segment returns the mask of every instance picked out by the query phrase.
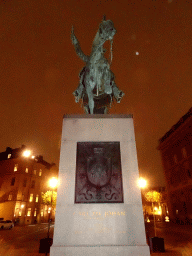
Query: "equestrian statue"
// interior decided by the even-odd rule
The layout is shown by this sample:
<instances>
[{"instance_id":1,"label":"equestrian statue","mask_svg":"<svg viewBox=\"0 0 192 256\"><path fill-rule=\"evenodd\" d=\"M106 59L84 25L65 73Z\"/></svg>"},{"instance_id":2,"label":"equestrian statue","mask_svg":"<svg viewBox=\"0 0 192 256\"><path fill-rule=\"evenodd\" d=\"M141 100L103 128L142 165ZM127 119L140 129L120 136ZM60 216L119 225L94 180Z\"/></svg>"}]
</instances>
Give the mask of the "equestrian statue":
<instances>
[{"instance_id":1,"label":"equestrian statue","mask_svg":"<svg viewBox=\"0 0 192 256\"><path fill-rule=\"evenodd\" d=\"M113 38L116 32L112 20L106 20L105 16L100 24L93 42L92 49L90 56L85 55L82 50L78 41L74 33L73 26L72 28L71 39L74 46L77 54L85 63L85 65L81 71L79 75L80 82L78 87L73 93L75 97L75 101L77 102L81 99L83 103L84 107L85 113L90 114L104 114L108 113L108 109L111 105L114 97L119 104L124 94L123 91L119 90L115 83L115 78L113 72L109 69L112 62L112 50ZM110 63L104 55L106 51L103 47L104 43L109 40L111 44L110 55Z\"/></svg>"}]
</instances>

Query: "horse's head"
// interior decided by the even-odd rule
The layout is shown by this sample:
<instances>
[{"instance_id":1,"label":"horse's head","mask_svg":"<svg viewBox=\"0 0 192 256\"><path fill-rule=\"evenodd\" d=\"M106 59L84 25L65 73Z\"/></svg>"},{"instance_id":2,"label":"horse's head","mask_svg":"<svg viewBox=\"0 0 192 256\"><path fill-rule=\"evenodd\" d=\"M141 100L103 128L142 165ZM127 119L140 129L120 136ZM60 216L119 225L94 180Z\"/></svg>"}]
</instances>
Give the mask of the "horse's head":
<instances>
[{"instance_id":1,"label":"horse's head","mask_svg":"<svg viewBox=\"0 0 192 256\"><path fill-rule=\"evenodd\" d=\"M116 28L115 30L114 25L112 21L110 20L104 20L100 23L99 28L99 37L105 41L110 40L112 40L114 36L116 33Z\"/></svg>"}]
</instances>

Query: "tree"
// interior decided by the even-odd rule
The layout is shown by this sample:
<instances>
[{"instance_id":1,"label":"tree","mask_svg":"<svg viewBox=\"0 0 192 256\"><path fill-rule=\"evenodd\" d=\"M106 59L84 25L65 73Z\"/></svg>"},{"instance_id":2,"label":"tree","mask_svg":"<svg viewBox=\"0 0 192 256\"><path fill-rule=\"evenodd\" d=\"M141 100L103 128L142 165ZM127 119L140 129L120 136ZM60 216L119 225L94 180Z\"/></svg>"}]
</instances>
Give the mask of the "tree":
<instances>
[{"instance_id":1,"label":"tree","mask_svg":"<svg viewBox=\"0 0 192 256\"><path fill-rule=\"evenodd\" d=\"M153 203L155 202L160 203L162 199L162 193L159 192L154 190L151 190L145 193L145 197L147 201Z\"/></svg>"},{"instance_id":2,"label":"tree","mask_svg":"<svg viewBox=\"0 0 192 256\"><path fill-rule=\"evenodd\" d=\"M42 200L44 204L48 205L52 205L54 207L56 206L57 192L53 191L48 191L44 193L42 193Z\"/></svg>"},{"instance_id":3,"label":"tree","mask_svg":"<svg viewBox=\"0 0 192 256\"><path fill-rule=\"evenodd\" d=\"M154 190L151 190L145 193L145 197L147 201L152 203L152 210L153 208L153 204L154 202L159 203L161 202L162 198L162 193L159 192ZM155 220L154 209L153 212L154 224L155 238L156 236L156 225Z\"/></svg>"}]
</instances>

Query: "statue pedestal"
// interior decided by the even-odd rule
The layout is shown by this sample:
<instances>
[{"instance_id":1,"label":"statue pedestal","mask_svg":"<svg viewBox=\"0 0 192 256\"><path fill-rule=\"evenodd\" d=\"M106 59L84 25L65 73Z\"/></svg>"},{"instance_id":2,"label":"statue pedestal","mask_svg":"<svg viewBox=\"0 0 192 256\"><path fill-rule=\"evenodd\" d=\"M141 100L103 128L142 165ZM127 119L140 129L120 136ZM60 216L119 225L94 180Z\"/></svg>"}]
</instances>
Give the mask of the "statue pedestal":
<instances>
[{"instance_id":1,"label":"statue pedestal","mask_svg":"<svg viewBox=\"0 0 192 256\"><path fill-rule=\"evenodd\" d=\"M53 244L50 251L50 256L59 256L64 255L83 256L87 255L96 256L114 256L118 255L145 256L150 256L149 248L146 241L141 196L140 190L137 185L137 181L139 177L136 150L134 131L133 120L131 115L68 115L64 117L61 147L59 176L60 184L58 190L55 224ZM103 160L95 165L90 162L94 158L93 154L94 148L104 148L103 159L107 159L105 165ZM119 145L119 150L114 150L113 145ZM96 183L104 186L99 191ZM100 170L100 174L94 172L98 167ZM108 174L111 178L107 180ZM82 148L77 145L84 145ZM116 155L120 154L120 158ZM85 145L88 145L87 150Z\"/></svg>"}]
</instances>

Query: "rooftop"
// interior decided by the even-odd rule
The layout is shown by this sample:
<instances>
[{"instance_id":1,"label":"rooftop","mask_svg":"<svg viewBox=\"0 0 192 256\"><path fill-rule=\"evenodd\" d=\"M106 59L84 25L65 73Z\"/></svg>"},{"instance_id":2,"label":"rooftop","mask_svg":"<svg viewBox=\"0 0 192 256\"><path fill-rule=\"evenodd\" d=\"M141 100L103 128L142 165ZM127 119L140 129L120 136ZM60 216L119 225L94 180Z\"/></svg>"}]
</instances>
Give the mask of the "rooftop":
<instances>
[{"instance_id":1,"label":"rooftop","mask_svg":"<svg viewBox=\"0 0 192 256\"><path fill-rule=\"evenodd\" d=\"M19 148L17 148L13 149L9 147L7 147L5 151L0 153L0 161L5 160L13 159L18 158L23 156L24 151L28 150L26 149L28 148L24 145L23 145ZM31 160L44 165L45 166L49 169L49 168L53 165L47 162L43 159L43 156L39 155L37 156L35 156L31 157L30 155L30 158Z\"/></svg>"},{"instance_id":2,"label":"rooftop","mask_svg":"<svg viewBox=\"0 0 192 256\"><path fill-rule=\"evenodd\" d=\"M163 137L159 139L159 143L160 143L164 142L167 138L177 130L185 121L191 117L192 117L192 108L190 108L188 112L183 116L182 116L178 122L174 125L172 127Z\"/></svg>"}]
</instances>

